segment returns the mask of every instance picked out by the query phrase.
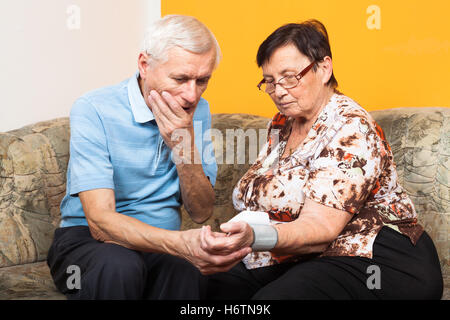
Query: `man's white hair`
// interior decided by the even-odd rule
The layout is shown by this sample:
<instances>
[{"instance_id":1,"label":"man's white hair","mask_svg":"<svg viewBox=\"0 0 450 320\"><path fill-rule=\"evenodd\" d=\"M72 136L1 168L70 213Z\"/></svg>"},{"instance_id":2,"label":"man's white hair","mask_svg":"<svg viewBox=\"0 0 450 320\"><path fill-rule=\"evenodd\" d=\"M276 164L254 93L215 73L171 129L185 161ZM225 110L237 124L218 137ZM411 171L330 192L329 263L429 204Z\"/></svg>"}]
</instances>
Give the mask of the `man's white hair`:
<instances>
[{"instance_id":1,"label":"man's white hair","mask_svg":"<svg viewBox=\"0 0 450 320\"><path fill-rule=\"evenodd\" d=\"M200 54L207 52L214 48L216 53L215 64L215 68L219 64L221 57L221 50L215 37L211 31L202 23L194 17L182 15L167 15L156 21L147 29L141 48L141 52L146 52L150 57L159 63L163 63L167 61L167 54L168 50L176 46L180 47L193 53Z\"/></svg>"}]
</instances>

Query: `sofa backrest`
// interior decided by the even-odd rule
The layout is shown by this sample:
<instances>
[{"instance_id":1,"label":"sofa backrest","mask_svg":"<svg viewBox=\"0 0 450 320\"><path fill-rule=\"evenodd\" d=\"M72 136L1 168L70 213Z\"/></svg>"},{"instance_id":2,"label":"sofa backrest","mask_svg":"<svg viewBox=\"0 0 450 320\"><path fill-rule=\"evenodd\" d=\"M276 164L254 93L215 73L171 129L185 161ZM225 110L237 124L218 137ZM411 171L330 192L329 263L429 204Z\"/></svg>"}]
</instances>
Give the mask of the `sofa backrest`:
<instances>
[{"instance_id":1,"label":"sofa backrest","mask_svg":"<svg viewBox=\"0 0 450 320\"><path fill-rule=\"evenodd\" d=\"M206 221L202 225L210 225L214 231L219 231L220 224L229 220L237 213L233 206L231 198L231 194L234 187L238 181L250 167L250 157L255 153L250 151L250 144L258 154L260 149L258 145L265 143L267 135L266 128L270 119L259 116L247 114L212 114L212 128L220 130L220 134L212 135L213 142L218 169L217 178L214 188L216 197L214 210L212 216ZM181 230L197 228L201 225L197 224L191 220L183 207L181 208L182 218ZM227 161L227 153L230 158L232 157L231 161ZM246 138L239 141L237 137ZM245 156L241 155L244 151Z\"/></svg>"},{"instance_id":2,"label":"sofa backrest","mask_svg":"<svg viewBox=\"0 0 450 320\"><path fill-rule=\"evenodd\" d=\"M54 230L59 224L60 214L59 205L65 193L66 171L69 155L69 124L68 117L49 121L37 123L20 129L0 134L0 267L33 262L45 260L53 237Z\"/></svg>"},{"instance_id":3,"label":"sofa backrest","mask_svg":"<svg viewBox=\"0 0 450 320\"><path fill-rule=\"evenodd\" d=\"M53 231L59 224L60 216L59 205L65 193L66 171L69 155L69 122L67 117L30 125L20 129L0 134L0 267L28 263L45 260L53 235ZM449 171L450 165L450 108L406 108L377 111L371 113L383 129L393 151L401 183L414 201L421 222L434 240L444 269L450 266L448 234L450 207ZM219 165L218 178L215 186L216 202L213 216L205 222L217 230L220 224L228 220L236 214L231 201L231 193L238 180L248 168L255 151L266 140L268 118L245 114L214 114L212 118L212 127L218 129L213 136L215 150ZM201 227L189 219L186 213L182 208L182 229ZM227 161L226 154L228 147L228 155L234 147L234 161ZM239 140L230 139L233 135L242 137L246 136L244 147ZM242 157L244 151L246 156Z\"/></svg>"},{"instance_id":4,"label":"sofa backrest","mask_svg":"<svg viewBox=\"0 0 450 320\"><path fill-rule=\"evenodd\" d=\"M450 108L396 108L371 112L372 116L382 128L393 152L396 164L400 182L414 203L420 222L433 240L439 255L443 272L448 272L450 267L450 177Z\"/></svg>"}]
</instances>

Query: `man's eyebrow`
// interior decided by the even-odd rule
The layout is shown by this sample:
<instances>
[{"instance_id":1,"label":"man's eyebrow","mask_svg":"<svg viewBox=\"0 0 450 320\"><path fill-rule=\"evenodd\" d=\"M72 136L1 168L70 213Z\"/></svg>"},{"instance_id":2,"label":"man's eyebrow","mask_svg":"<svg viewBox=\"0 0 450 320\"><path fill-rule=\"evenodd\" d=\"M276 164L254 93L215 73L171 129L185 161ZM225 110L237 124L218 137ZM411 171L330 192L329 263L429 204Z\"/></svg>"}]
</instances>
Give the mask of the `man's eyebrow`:
<instances>
[{"instance_id":1,"label":"man's eyebrow","mask_svg":"<svg viewBox=\"0 0 450 320\"><path fill-rule=\"evenodd\" d=\"M186 73L183 73L173 72L169 74L170 77L174 77L187 78L191 78L191 75L190 75Z\"/></svg>"},{"instance_id":2,"label":"man's eyebrow","mask_svg":"<svg viewBox=\"0 0 450 320\"><path fill-rule=\"evenodd\" d=\"M211 78L212 74L208 73L207 74L199 75L200 76L194 78L198 79L202 79Z\"/></svg>"},{"instance_id":3,"label":"man's eyebrow","mask_svg":"<svg viewBox=\"0 0 450 320\"><path fill-rule=\"evenodd\" d=\"M173 78L194 79L207 79L211 78L212 75L210 74L202 75L198 76L198 77L188 73L177 73L175 72L168 75Z\"/></svg>"}]
</instances>

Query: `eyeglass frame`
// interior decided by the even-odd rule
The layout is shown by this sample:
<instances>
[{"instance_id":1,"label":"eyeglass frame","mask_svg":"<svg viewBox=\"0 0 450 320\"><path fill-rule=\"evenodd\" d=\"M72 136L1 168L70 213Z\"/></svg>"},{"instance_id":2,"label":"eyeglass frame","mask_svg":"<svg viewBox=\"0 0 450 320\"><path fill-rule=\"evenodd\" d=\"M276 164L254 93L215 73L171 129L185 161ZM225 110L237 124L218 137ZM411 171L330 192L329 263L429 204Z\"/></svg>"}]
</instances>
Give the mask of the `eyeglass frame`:
<instances>
[{"instance_id":1,"label":"eyeglass frame","mask_svg":"<svg viewBox=\"0 0 450 320\"><path fill-rule=\"evenodd\" d=\"M315 60L301 71L301 72L294 76L297 80L297 84L291 87L287 88L283 86L280 82L287 77L291 77L289 76L291 75L282 77L279 81L275 83L270 83L274 85L274 91L270 92L270 93L264 90L266 93L271 94L276 91L276 86L277 84L284 88L285 89L291 89L297 86L301 78L303 78L311 69L317 61ZM258 83L257 87L261 92L261 88L262 84L266 83L266 80L264 78Z\"/></svg>"}]
</instances>

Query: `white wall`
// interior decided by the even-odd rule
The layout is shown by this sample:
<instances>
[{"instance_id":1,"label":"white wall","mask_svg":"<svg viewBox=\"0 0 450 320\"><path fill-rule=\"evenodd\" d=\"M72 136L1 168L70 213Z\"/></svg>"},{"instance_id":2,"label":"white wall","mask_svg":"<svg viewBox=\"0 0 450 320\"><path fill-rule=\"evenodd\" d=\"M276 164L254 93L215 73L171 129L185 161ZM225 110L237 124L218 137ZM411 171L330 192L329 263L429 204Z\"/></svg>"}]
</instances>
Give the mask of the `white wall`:
<instances>
[{"instance_id":1,"label":"white wall","mask_svg":"<svg viewBox=\"0 0 450 320\"><path fill-rule=\"evenodd\" d=\"M137 58L140 43L147 24L161 16L161 0L0 0L0 132L18 128L39 121L68 116L73 101L84 93L100 87L117 83L132 75L137 69Z\"/></svg>"}]
</instances>

